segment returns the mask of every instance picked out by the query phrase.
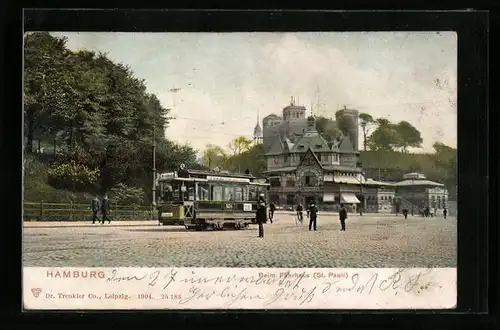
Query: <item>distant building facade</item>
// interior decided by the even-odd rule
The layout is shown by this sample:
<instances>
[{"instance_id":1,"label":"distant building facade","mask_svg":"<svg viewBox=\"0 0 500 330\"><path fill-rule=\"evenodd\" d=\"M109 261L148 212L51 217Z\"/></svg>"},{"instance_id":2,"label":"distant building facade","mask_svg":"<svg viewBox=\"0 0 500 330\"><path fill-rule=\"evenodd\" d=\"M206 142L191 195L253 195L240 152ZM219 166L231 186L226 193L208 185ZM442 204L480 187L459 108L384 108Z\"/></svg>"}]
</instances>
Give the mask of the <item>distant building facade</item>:
<instances>
[{"instance_id":1,"label":"distant building facade","mask_svg":"<svg viewBox=\"0 0 500 330\"><path fill-rule=\"evenodd\" d=\"M422 173L408 173L403 176L403 180L394 184L396 191L396 197L397 201L396 206L399 208L407 207L411 212L412 205L414 213L418 213L419 210L425 207L429 207L431 213L438 216L442 216L444 208L448 208L448 191L445 187L444 184L428 180Z\"/></svg>"}]
</instances>

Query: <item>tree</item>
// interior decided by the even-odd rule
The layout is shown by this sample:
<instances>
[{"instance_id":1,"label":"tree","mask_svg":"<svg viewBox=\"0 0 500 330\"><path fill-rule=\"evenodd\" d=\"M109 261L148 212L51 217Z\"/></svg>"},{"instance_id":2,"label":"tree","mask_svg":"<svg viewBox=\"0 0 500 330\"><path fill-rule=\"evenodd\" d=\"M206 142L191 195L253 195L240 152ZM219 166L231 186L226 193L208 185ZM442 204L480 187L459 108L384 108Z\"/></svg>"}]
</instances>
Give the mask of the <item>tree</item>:
<instances>
[{"instance_id":1,"label":"tree","mask_svg":"<svg viewBox=\"0 0 500 330\"><path fill-rule=\"evenodd\" d=\"M417 147L415 148L421 147L421 144L423 141L421 134L413 125L406 121L402 121L395 125L394 127L397 132L399 136L399 140L398 147L400 147L404 153L408 153L408 147Z\"/></svg>"},{"instance_id":2,"label":"tree","mask_svg":"<svg viewBox=\"0 0 500 330\"><path fill-rule=\"evenodd\" d=\"M115 186L109 190L109 198L115 203L119 204L136 205L140 205L144 200L144 191L140 188L130 187L124 184L120 183Z\"/></svg>"},{"instance_id":3,"label":"tree","mask_svg":"<svg viewBox=\"0 0 500 330\"><path fill-rule=\"evenodd\" d=\"M243 173L245 170L249 170L250 173L255 176L261 176L263 171L265 171L267 167L267 163L263 146L262 144L258 144L253 146L248 150L238 155L232 157L228 162L229 166L232 166L229 168L232 172L236 172Z\"/></svg>"},{"instance_id":4,"label":"tree","mask_svg":"<svg viewBox=\"0 0 500 330\"><path fill-rule=\"evenodd\" d=\"M379 118L374 121L380 126L389 126L391 124L389 120L384 118Z\"/></svg>"},{"instance_id":5,"label":"tree","mask_svg":"<svg viewBox=\"0 0 500 330\"><path fill-rule=\"evenodd\" d=\"M24 100L25 128L27 152L33 152L33 142L36 134L43 134L50 130L51 124L49 117L50 111L60 106L62 95L61 87L64 81L63 77L67 72L64 64L66 59L69 54L66 47L67 38L55 38L46 32L30 33L25 35L24 44L24 74L23 78L24 90Z\"/></svg>"},{"instance_id":6,"label":"tree","mask_svg":"<svg viewBox=\"0 0 500 330\"><path fill-rule=\"evenodd\" d=\"M328 142L333 142L338 136L340 132L335 122L332 120L322 116L318 116L315 121L316 129L321 136Z\"/></svg>"},{"instance_id":7,"label":"tree","mask_svg":"<svg viewBox=\"0 0 500 330\"><path fill-rule=\"evenodd\" d=\"M50 171L51 182L59 186L66 180L85 188L91 189L95 184L96 174L98 178L98 188L104 191L122 185L149 191L152 180L152 152L153 126L156 130L157 160L157 170L178 168L181 162L189 167L196 165L196 151L191 146L178 144L165 139L164 129L168 124L168 110L163 107L156 95L147 92L144 80L135 77L130 67L121 63L115 63L104 54L86 50L72 51L66 48L66 38L55 38L46 32L26 34L25 41L24 102L26 139L28 146L27 151L31 152L34 137L51 137L67 142L54 157L54 163Z\"/></svg>"},{"instance_id":8,"label":"tree","mask_svg":"<svg viewBox=\"0 0 500 330\"><path fill-rule=\"evenodd\" d=\"M224 149L219 146L218 146L211 144L207 144L203 154L203 164L209 168L212 169L216 167L220 167L227 161L229 157L227 153Z\"/></svg>"},{"instance_id":9,"label":"tree","mask_svg":"<svg viewBox=\"0 0 500 330\"><path fill-rule=\"evenodd\" d=\"M368 144L371 150L380 151L393 151L395 147L401 144L400 140L400 136L397 130L395 125L391 123L386 119L381 118L376 120L378 126L373 132L368 139Z\"/></svg>"},{"instance_id":10,"label":"tree","mask_svg":"<svg viewBox=\"0 0 500 330\"><path fill-rule=\"evenodd\" d=\"M373 123L374 120L372 116L366 113L361 113L360 115L359 113L360 125L361 126L363 133L363 146L365 152L367 149L367 140L368 126Z\"/></svg>"},{"instance_id":11,"label":"tree","mask_svg":"<svg viewBox=\"0 0 500 330\"><path fill-rule=\"evenodd\" d=\"M233 155L237 155L241 154L241 153L249 150L252 144L252 140L244 136L240 136L235 138L230 142L230 143L228 147L232 151Z\"/></svg>"}]
</instances>

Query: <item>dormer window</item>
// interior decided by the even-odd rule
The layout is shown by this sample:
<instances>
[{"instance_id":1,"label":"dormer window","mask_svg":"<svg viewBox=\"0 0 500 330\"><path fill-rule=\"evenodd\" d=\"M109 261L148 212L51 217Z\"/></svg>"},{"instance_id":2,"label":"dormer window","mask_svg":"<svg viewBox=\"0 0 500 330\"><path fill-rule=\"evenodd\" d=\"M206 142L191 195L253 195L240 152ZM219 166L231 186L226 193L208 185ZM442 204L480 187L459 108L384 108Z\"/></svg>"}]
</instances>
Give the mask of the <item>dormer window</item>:
<instances>
[{"instance_id":1,"label":"dormer window","mask_svg":"<svg viewBox=\"0 0 500 330\"><path fill-rule=\"evenodd\" d=\"M302 149L304 148L304 145L299 145L299 148Z\"/></svg>"},{"instance_id":2,"label":"dormer window","mask_svg":"<svg viewBox=\"0 0 500 330\"><path fill-rule=\"evenodd\" d=\"M319 149L323 146L320 144L316 144L315 148L316 147L318 149Z\"/></svg>"}]
</instances>

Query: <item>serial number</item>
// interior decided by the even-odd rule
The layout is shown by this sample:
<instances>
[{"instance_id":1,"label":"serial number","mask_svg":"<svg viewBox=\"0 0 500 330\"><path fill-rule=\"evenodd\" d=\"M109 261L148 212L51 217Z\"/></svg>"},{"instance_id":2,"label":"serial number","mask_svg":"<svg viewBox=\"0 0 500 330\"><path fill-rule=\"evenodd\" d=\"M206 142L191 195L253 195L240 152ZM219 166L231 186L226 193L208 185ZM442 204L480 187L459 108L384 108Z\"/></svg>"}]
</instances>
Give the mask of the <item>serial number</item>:
<instances>
[{"instance_id":1,"label":"serial number","mask_svg":"<svg viewBox=\"0 0 500 330\"><path fill-rule=\"evenodd\" d=\"M179 294L162 294L161 297L161 299L178 300L182 299L182 296Z\"/></svg>"}]
</instances>

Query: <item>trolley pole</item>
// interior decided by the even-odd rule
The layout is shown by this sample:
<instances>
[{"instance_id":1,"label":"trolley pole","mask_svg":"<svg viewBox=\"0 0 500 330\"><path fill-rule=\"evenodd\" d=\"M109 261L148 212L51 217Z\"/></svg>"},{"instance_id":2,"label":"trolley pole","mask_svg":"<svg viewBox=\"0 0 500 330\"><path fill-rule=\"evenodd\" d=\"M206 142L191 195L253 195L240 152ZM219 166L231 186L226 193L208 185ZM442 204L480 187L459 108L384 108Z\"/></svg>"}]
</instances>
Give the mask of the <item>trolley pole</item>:
<instances>
[{"instance_id":1,"label":"trolley pole","mask_svg":"<svg viewBox=\"0 0 500 330\"><path fill-rule=\"evenodd\" d=\"M157 124L153 123L153 131L152 152L152 171L153 175L152 190L152 210L153 208L152 216L152 220L155 220L156 208L156 159L155 161L156 155L156 134L155 129L156 125Z\"/></svg>"}]
</instances>

